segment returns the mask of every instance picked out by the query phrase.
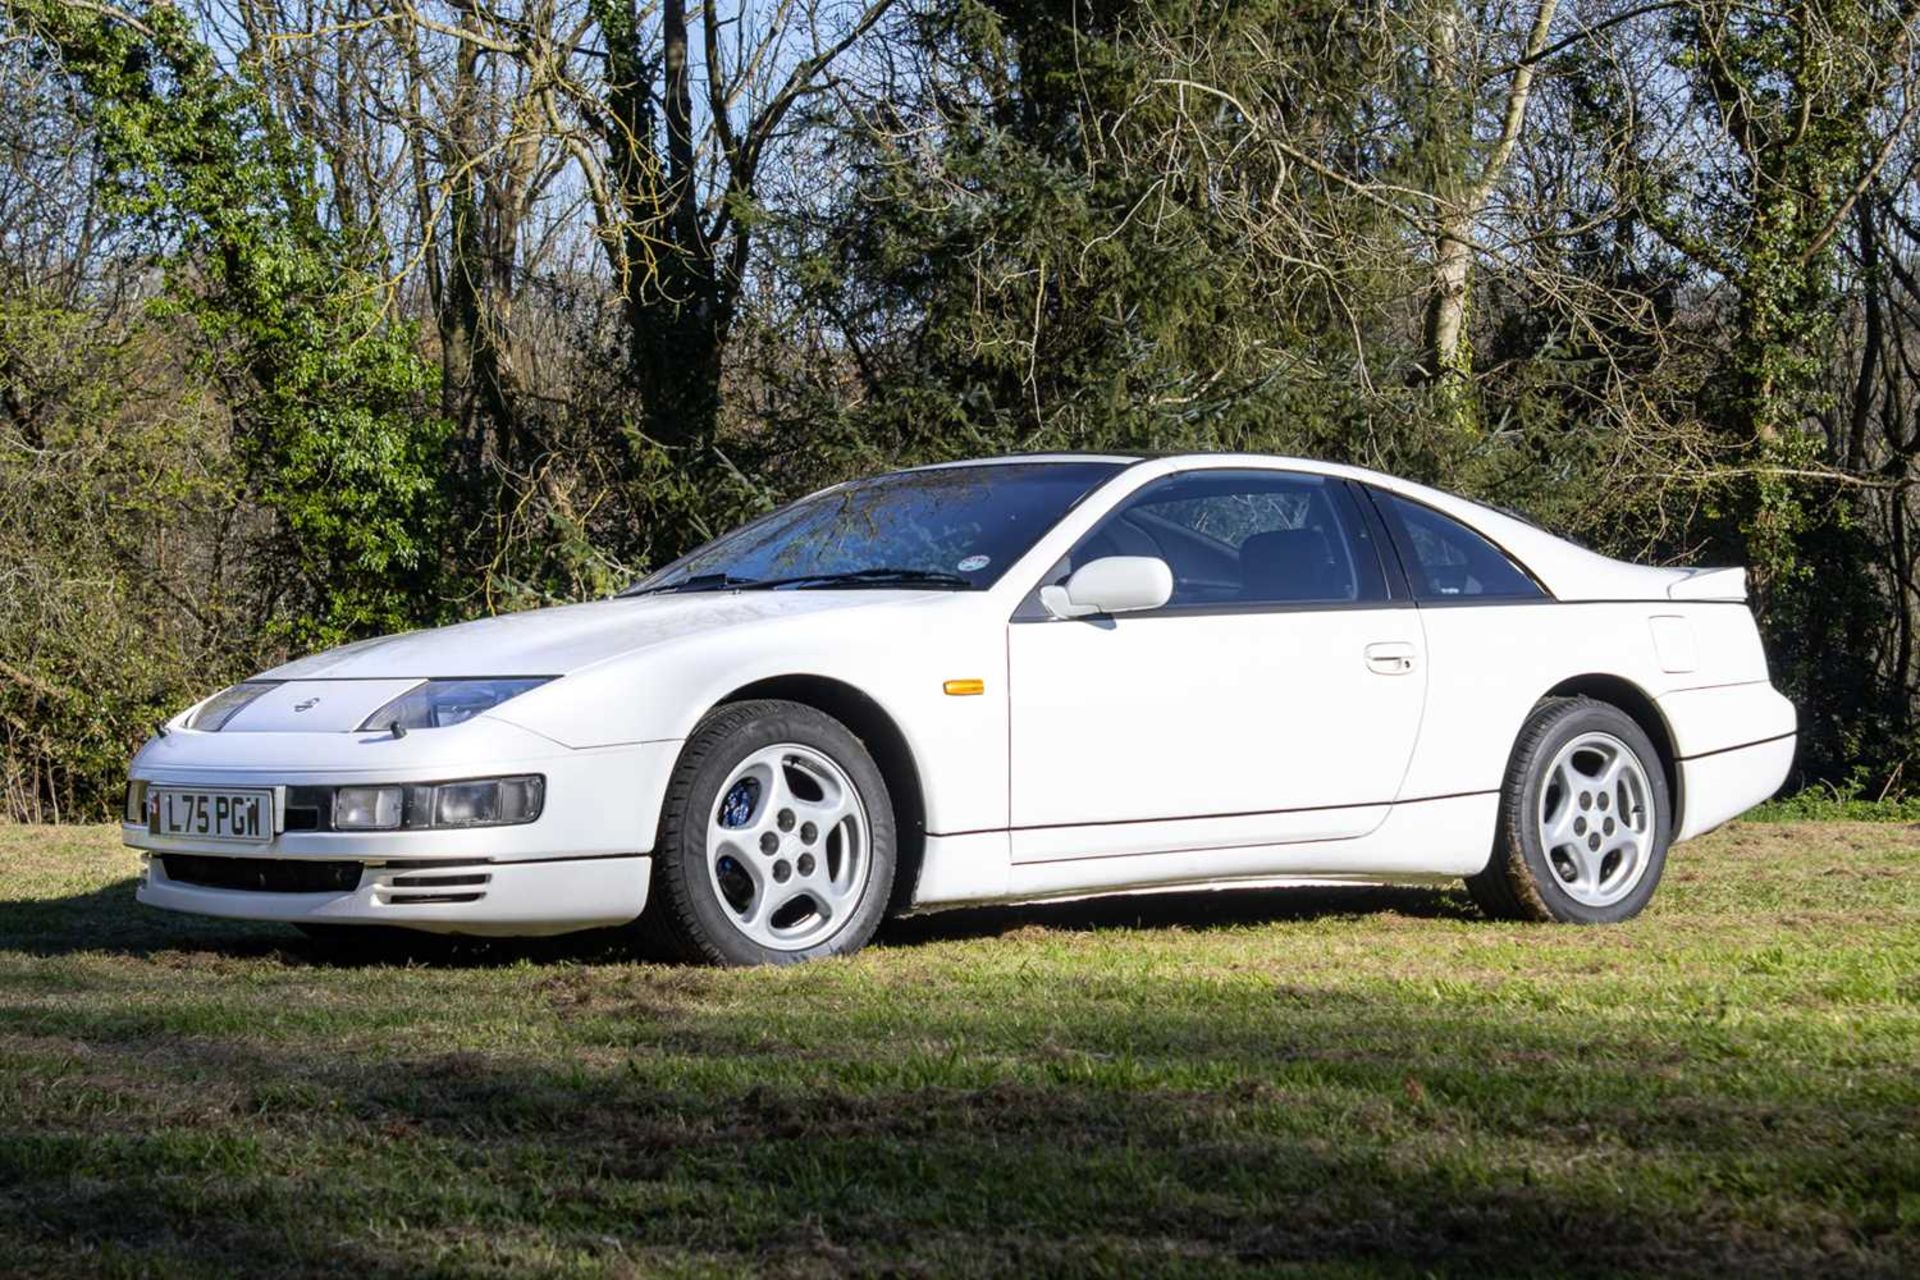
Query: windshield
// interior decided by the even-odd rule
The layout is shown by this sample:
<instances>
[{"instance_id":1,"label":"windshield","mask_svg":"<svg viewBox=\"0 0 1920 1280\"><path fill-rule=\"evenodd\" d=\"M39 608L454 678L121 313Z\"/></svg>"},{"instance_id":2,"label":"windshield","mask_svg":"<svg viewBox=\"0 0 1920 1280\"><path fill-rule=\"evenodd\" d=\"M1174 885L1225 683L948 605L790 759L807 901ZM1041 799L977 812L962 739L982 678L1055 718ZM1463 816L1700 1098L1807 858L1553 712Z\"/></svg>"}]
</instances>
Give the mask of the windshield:
<instances>
[{"instance_id":1,"label":"windshield","mask_svg":"<svg viewBox=\"0 0 1920 1280\"><path fill-rule=\"evenodd\" d=\"M722 536L620 594L634 595L671 591L904 586L973 590L989 587L1087 492L1122 468L1120 462L1074 461L959 466L893 474L851 482L785 507Z\"/></svg>"}]
</instances>

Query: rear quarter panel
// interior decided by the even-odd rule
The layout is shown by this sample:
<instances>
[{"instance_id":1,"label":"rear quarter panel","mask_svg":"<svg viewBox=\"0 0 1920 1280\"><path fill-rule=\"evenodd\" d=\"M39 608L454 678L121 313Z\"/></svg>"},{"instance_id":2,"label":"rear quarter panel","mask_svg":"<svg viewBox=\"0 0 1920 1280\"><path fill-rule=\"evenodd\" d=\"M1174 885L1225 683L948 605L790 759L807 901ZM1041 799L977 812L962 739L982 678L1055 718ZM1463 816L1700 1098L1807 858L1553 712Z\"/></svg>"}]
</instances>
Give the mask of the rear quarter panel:
<instances>
[{"instance_id":1,"label":"rear quarter panel","mask_svg":"<svg viewBox=\"0 0 1920 1280\"><path fill-rule=\"evenodd\" d=\"M1401 794L1408 799L1489 791L1500 787L1515 740L1534 705L1556 687L1583 676L1604 675L1626 680L1656 702L1681 756L1752 729L1761 736L1780 733L1779 696L1771 691L1759 635L1744 604L1696 602L1551 602L1427 607L1421 610L1430 666L1429 693L1418 746ZM1703 701L1700 715L1680 695L1690 690L1741 688L1751 691L1747 704L1774 708L1744 723L1718 714Z\"/></svg>"}]
</instances>

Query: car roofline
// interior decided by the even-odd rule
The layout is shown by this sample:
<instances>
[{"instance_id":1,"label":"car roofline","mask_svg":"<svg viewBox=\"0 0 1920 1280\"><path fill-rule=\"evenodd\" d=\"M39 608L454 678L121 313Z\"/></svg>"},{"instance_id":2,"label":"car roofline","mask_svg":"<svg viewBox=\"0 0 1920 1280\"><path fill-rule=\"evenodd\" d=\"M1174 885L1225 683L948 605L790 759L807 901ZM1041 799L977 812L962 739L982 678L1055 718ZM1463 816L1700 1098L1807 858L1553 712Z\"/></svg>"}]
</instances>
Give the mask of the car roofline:
<instances>
[{"instance_id":1,"label":"car roofline","mask_svg":"<svg viewBox=\"0 0 1920 1280\"><path fill-rule=\"evenodd\" d=\"M1116 466L1115 476L1148 467L1164 474L1176 474L1192 465L1228 469L1241 465L1291 470L1365 484L1439 510L1492 541L1538 580L1539 576L1529 563L1539 554L1542 540L1596 559L1606 559L1542 525L1525 514L1363 466L1302 457L1237 450L1203 451L1190 450L1123 454L1062 451L1015 454L934 464L889 474L901 474L950 468L1027 463L1107 462Z\"/></svg>"},{"instance_id":2,"label":"car roofline","mask_svg":"<svg viewBox=\"0 0 1920 1280\"><path fill-rule=\"evenodd\" d=\"M1194 450L1123 453L1060 450L1025 452L928 464L880 474L905 475L951 469L1026 464L1110 463L1116 467L1115 475L1157 463L1175 473L1186 463L1206 463L1228 468L1240 464L1274 467L1360 482L1439 508L1486 536L1493 537L1483 518L1488 514L1519 524L1532 533L1573 546L1580 546L1521 512L1457 494L1363 466L1297 456L1238 450L1198 451Z\"/></svg>"},{"instance_id":3,"label":"car roofline","mask_svg":"<svg viewBox=\"0 0 1920 1280\"><path fill-rule=\"evenodd\" d=\"M977 458L961 459L913 466L881 474L909 474L958 468L1042 463L1061 463L1107 462L1126 467L1149 459L1147 455L1110 453L1094 451L1037 451Z\"/></svg>"}]
</instances>

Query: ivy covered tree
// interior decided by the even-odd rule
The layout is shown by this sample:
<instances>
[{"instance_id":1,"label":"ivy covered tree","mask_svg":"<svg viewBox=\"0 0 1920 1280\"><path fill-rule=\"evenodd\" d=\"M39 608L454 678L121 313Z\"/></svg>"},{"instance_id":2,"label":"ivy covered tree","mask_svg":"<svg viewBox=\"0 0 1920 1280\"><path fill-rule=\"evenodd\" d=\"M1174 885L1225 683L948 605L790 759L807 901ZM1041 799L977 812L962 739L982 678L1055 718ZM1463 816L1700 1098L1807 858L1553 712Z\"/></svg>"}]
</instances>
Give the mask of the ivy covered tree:
<instances>
[{"instance_id":1,"label":"ivy covered tree","mask_svg":"<svg viewBox=\"0 0 1920 1280\"><path fill-rule=\"evenodd\" d=\"M1766 591L1804 575L1795 544L1807 518L1804 474L1818 459L1820 440L1802 429L1816 408L1841 285L1834 269L1851 215L1889 159L1911 140L1915 101L1888 106L1912 56L1920 7L1911 0L1818 0L1771 9L1731 0L1695 0L1676 8L1669 60L1703 108L1695 117L1718 127L1706 149L1636 160L1647 183L1651 226L1698 265L1730 283L1736 294L1727 376L1706 412L1730 439L1741 477L1733 504L1747 557Z\"/></svg>"},{"instance_id":2,"label":"ivy covered tree","mask_svg":"<svg viewBox=\"0 0 1920 1280\"><path fill-rule=\"evenodd\" d=\"M1747 564L1782 683L1802 709L1803 759L1826 774L1844 773L1845 762L1894 752L1909 692L1885 678L1899 667L1878 654L1871 635L1902 605L1875 568L1870 489L1832 481L1831 465L1846 459L1845 433L1828 432L1833 354L1847 324L1845 251L1871 253L1871 242L1855 242L1863 201L1872 200L1890 164L1912 170L1917 101L1911 76L1920 30L1920 5L1911 0L1819 0L1773 8L1732 0L1691 0L1674 11L1663 57L1695 105L1689 117L1707 124L1704 146L1623 154L1651 227L1698 270L1724 282L1733 294L1721 367L1701 391L1700 416L1712 425L1719 464L1709 516L1695 530L1720 556Z\"/></svg>"},{"instance_id":3,"label":"ivy covered tree","mask_svg":"<svg viewBox=\"0 0 1920 1280\"><path fill-rule=\"evenodd\" d=\"M1255 4L1199 13L1175 5L965 2L919 13L912 32L921 53L910 84L876 86L836 141L851 178L830 207L785 220L787 263L809 305L831 316L864 391L843 428L861 447L895 457L1037 448L1308 447L1311 436L1341 452L1331 425L1353 411L1354 337L1343 293L1364 284L1309 262L1320 227L1294 224L1270 199L1318 182L1271 149L1233 94L1321 95L1314 109L1338 118L1374 54L1363 33L1341 28L1335 6ZM1219 55L1206 84L1183 78L1206 48ZM1351 233L1364 239L1379 218L1351 208Z\"/></svg>"},{"instance_id":4,"label":"ivy covered tree","mask_svg":"<svg viewBox=\"0 0 1920 1280\"><path fill-rule=\"evenodd\" d=\"M322 225L310 158L276 123L256 85L221 65L181 8L156 0L136 13L54 0L7 0L12 20L73 83L97 153L105 212L145 228L162 253L172 304L196 320L205 337L203 372L221 385L232 416L235 451L260 502L274 514L273 547L256 559L283 641L303 649L419 624L436 618L445 423L428 411L437 371L419 354L415 326L393 315L384 282L353 259L342 236Z\"/></svg>"}]
</instances>

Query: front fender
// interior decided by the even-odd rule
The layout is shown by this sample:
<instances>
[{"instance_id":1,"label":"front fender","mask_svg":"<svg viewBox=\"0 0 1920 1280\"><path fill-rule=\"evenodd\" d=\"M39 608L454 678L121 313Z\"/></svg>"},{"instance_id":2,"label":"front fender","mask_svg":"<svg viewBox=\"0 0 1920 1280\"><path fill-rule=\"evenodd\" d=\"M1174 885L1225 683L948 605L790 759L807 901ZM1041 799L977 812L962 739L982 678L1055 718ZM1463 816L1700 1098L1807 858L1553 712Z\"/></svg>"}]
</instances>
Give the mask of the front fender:
<instances>
[{"instance_id":1,"label":"front fender","mask_svg":"<svg viewBox=\"0 0 1920 1280\"><path fill-rule=\"evenodd\" d=\"M1004 622L981 597L933 599L882 612L863 612L856 626L831 614L785 618L664 644L602 662L505 704L486 714L578 748L685 739L712 708L747 686L787 677L819 677L851 686L869 698L899 726L921 776L929 832L1002 828L1007 823L1007 706ZM983 680L981 695L949 696L943 689L948 680Z\"/></svg>"}]
</instances>

